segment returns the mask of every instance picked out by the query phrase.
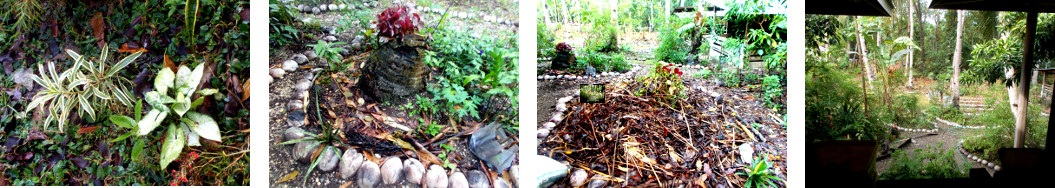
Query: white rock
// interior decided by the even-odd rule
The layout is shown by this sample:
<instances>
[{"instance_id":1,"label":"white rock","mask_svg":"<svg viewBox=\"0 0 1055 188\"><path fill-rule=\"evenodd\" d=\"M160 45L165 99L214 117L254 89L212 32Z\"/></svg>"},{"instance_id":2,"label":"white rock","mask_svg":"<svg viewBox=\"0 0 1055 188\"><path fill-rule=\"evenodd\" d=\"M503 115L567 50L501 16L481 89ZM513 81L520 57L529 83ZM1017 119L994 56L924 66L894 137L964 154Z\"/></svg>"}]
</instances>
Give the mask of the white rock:
<instances>
[{"instance_id":1,"label":"white rock","mask_svg":"<svg viewBox=\"0 0 1055 188\"><path fill-rule=\"evenodd\" d=\"M551 121L555 123L559 123L560 122L564 119L563 118L562 114L558 113L554 113L552 116Z\"/></svg>"},{"instance_id":2,"label":"white rock","mask_svg":"<svg viewBox=\"0 0 1055 188\"><path fill-rule=\"evenodd\" d=\"M390 157L383 162L381 166L381 176L384 181L384 185L389 185L397 183L401 180L403 164L399 158L395 157Z\"/></svg>"},{"instance_id":3,"label":"white rock","mask_svg":"<svg viewBox=\"0 0 1055 188\"><path fill-rule=\"evenodd\" d=\"M429 167L429 169L426 174L426 186L429 188L447 188L448 184L448 178L446 173L444 169L438 165L434 164Z\"/></svg>"},{"instance_id":4,"label":"white rock","mask_svg":"<svg viewBox=\"0 0 1055 188\"><path fill-rule=\"evenodd\" d=\"M543 122L543 127L547 129L551 129L555 128L556 124L557 123L551 122L545 122L544 124Z\"/></svg>"},{"instance_id":5,"label":"white rock","mask_svg":"<svg viewBox=\"0 0 1055 188\"><path fill-rule=\"evenodd\" d=\"M543 78L543 76L537 76L537 80L542 80Z\"/></svg>"},{"instance_id":6,"label":"white rock","mask_svg":"<svg viewBox=\"0 0 1055 188\"><path fill-rule=\"evenodd\" d=\"M448 180L449 184L448 183L448 188L469 188L469 184L465 176L462 172L455 172L449 176Z\"/></svg>"},{"instance_id":7,"label":"white rock","mask_svg":"<svg viewBox=\"0 0 1055 188\"><path fill-rule=\"evenodd\" d=\"M753 147L750 142L749 143L745 143L739 146L739 148L741 160L745 163L751 164L754 150Z\"/></svg>"},{"instance_id":8,"label":"white rock","mask_svg":"<svg viewBox=\"0 0 1055 188\"><path fill-rule=\"evenodd\" d=\"M351 149L346 150L342 156L340 166L340 174L343 179L347 179L353 176L356 172L362 165L364 161L364 156L355 149L349 148Z\"/></svg>"},{"instance_id":9,"label":"white rock","mask_svg":"<svg viewBox=\"0 0 1055 188\"><path fill-rule=\"evenodd\" d=\"M314 7L313 9L312 7L312 13L315 14L319 14L322 10L318 7Z\"/></svg>"},{"instance_id":10,"label":"white rock","mask_svg":"<svg viewBox=\"0 0 1055 188\"><path fill-rule=\"evenodd\" d=\"M476 170L472 170L467 173L466 174L466 179L470 188L491 188L490 184L489 179L482 171Z\"/></svg>"},{"instance_id":11,"label":"white rock","mask_svg":"<svg viewBox=\"0 0 1055 188\"><path fill-rule=\"evenodd\" d=\"M298 63L292 60L287 60L282 63L282 67L284 71L290 72L295 71L298 67Z\"/></svg>"},{"instance_id":12,"label":"white rock","mask_svg":"<svg viewBox=\"0 0 1055 188\"><path fill-rule=\"evenodd\" d=\"M1001 167L999 166L995 166L992 168L996 171L1000 171L1001 169Z\"/></svg>"},{"instance_id":13,"label":"white rock","mask_svg":"<svg viewBox=\"0 0 1055 188\"><path fill-rule=\"evenodd\" d=\"M502 177L495 177L492 181L494 185L494 188L511 188L511 185L506 180L501 178Z\"/></svg>"},{"instance_id":14,"label":"white rock","mask_svg":"<svg viewBox=\"0 0 1055 188\"><path fill-rule=\"evenodd\" d=\"M509 170L509 172L512 177L512 179L514 184L519 182L519 165L512 165Z\"/></svg>"},{"instance_id":15,"label":"white rock","mask_svg":"<svg viewBox=\"0 0 1055 188\"><path fill-rule=\"evenodd\" d=\"M295 84L295 88L293 88L297 91L305 91L309 88L311 87L311 81L306 79L301 79Z\"/></svg>"},{"instance_id":16,"label":"white rock","mask_svg":"<svg viewBox=\"0 0 1055 188\"><path fill-rule=\"evenodd\" d=\"M306 61L311 59L315 59L318 57L314 50L306 50L301 56L306 58L302 60ZM300 63L302 63L303 62L297 61ZM294 56L295 58L297 57L295 56Z\"/></svg>"},{"instance_id":17,"label":"white rock","mask_svg":"<svg viewBox=\"0 0 1055 188\"><path fill-rule=\"evenodd\" d=\"M284 69L280 68L272 68L270 71L270 75L274 78L282 79L281 78L286 74L286 71Z\"/></svg>"},{"instance_id":18,"label":"white rock","mask_svg":"<svg viewBox=\"0 0 1055 188\"><path fill-rule=\"evenodd\" d=\"M292 60L296 62L297 64L301 64L307 62L305 61L310 60L304 55L300 54L296 54L292 56Z\"/></svg>"},{"instance_id":19,"label":"white rock","mask_svg":"<svg viewBox=\"0 0 1055 188\"><path fill-rule=\"evenodd\" d=\"M369 160L365 160L362 165L359 169L357 178L358 186L366 188L372 188L376 187L380 184L381 180L380 170L377 164Z\"/></svg>"},{"instance_id":20,"label":"white rock","mask_svg":"<svg viewBox=\"0 0 1055 188\"><path fill-rule=\"evenodd\" d=\"M310 141L306 141L304 142L300 142L295 145L293 152L293 156L296 156L298 162L310 164L312 160L313 151L323 144L316 145L310 148L309 147L318 142ZM313 138L309 136L308 138Z\"/></svg>"},{"instance_id":21,"label":"white rock","mask_svg":"<svg viewBox=\"0 0 1055 188\"><path fill-rule=\"evenodd\" d=\"M331 171L335 169L340 160L340 150L335 147L331 146L327 146L323 153L318 157L320 157L319 161L317 165L320 171L327 172Z\"/></svg>"},{"instance_id":22,"label":"white rock","mask_svg":"<svg viewBox=\"0 0 1055 188\"><path fill-rule=\"evenodd\" d=\"M422 163L416 159L411 158L403 161L403 175L406 180L412 184L417 185L421 184L425 173L425 169Z\"/></svg>"},{"instance_id":23,"label":"white rock","mask_svg":"<svg viewBox=\"0 0 1055 188\"><path fill-rule=\"evenodd\" d=\"M291 100L289 104L288 110L293 111L291 110L296 110L303 109L303 105L301 101L299 100ZM303 137L303 136L304 135L300 136Z\"/></svg>"},{"instance_id":24,"label":"white rock","mask_svg":"<svg viewBox=\"0 0 1055 188\"><path fill-rule=\"evenodd\" d=\"M548 136L550 134L550 130L548 129L542 128L544 129L540 129L537 131L538 133L537 137L540 138L544 138Z\"/></svg>"},{"instance_id":25,"label":"white rock","mask_svg":"<svg viewBox=\"0 0 1055 188\"><path fill-rule=\"evenodd\" d=\"M285 136L286 141L300 139L305 137L304 130L300 128L296 127L292 127L288 129L282 134Z\"/></svg>"},{"instance_id":26,"label":"white rock","mask_svg":"<svg viewBox=\"0 0 1055 188\"><path fill-rule=\"evenodd\" d=\"M332 4L330 4L328 5L330 10L332 11L336 10L340 10L339 9L338 5Z\"/></svg>"},{"instance_id":27,"label":"white rock","mask_svg":"<svg viewBox=\"0 0 1055 188\"><path fill-rule=\"evenodd\" d=\"M569 185L572 187L579 187L585 184L587 179L588 179L588 175L586 171L582 169L578 169L569 175Z\"/></svg>"},{"instance_id":28,"label":"white rock","mask_svg":"<svg viewBox=\"0 0 1055 188\"><path fill-rule=\"evenodd\" d=\"M338 5L338 8L342 10L346 10L348 8L347 5L342 3L343 4Z\"/></svg>"}]
</instances>

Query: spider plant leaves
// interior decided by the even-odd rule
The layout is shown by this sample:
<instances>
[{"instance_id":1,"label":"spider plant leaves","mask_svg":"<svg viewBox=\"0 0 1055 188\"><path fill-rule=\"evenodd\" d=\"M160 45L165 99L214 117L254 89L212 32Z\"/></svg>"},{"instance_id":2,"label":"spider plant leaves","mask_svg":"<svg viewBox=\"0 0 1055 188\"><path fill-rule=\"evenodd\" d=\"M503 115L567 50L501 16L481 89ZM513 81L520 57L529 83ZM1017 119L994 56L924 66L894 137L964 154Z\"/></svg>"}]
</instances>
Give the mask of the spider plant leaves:
<instances>
[{"instance_id":1,"label":"spider plant leaves","mask_svg":"<svg viewBox=\"0 0 1055 188\"><path fill-rule=\"evenodd\" d=\"M84 95L79 95L81 96L77 97L79 104L80 102L80 107L88 114L91 119L95 119L95 110L90 106L92 106L85 97Z\"/></svg>"},{"instance_id":2,"label":"spider plant leaves","mask_svg":"<svg viewBox=\"0 0 1055 188\"><path fill-rule=\"evenodd\" d=\"M175 124L170 124L166 133L166 136L160 152L160 167L165 168L170 163L178 157L183 148L187 138L183 130L179 129Z\"/></svg>"},{"instance_id":3,"label":"spider plant leaves","mask_svg":"<svg viewBox=\"0 0 1055 188\"><path fill-rule=\"evenodd\" d=\"M155 85L156 92L163 94L167 93L168 89L172 87L174 82L173 82L176 77L175 78L175 73L168 69L162 69L157 75L155 79L154 85ZM155 104L150 104L153 105Z\"/></svg>"},{"instance_id":4,"label":"spider plant leaves","mask_svg":"<svg viewBox=\"0 0 1055 188\"><path fill-rule=\"evenodd\" d=\"M138 133L139 136L145 135L149 133L160 125L167 115L167 112L162 112L155 108L148 112L146 116L142 117L144 118L137 123L139 128Z\"/></svg>"},{"instance_id":5,"label":"spider plant leaves","mask_svg":"<svg viewBox=\"0 0 1055 188\"><path fill-rule=\"evenodd\" d=\"M194 132L199 135L203 138L219 142L221 142L220 130L217 123L209 116L192 111L187 114L186 118L196 123L189 126Z\"/></svg>"},{"instance_id":6,"label":"spider plant leaves","mask_svg":"<svg viewBox=\"0 0 1055 188\"><path fill-rule=\"evenodd\" d=\"M142 54L142 50L132 54L118 61L119 62L109 69L106 73L106 76L112 76L114 75L129 65Z\"/></svg>"}]
</instances>

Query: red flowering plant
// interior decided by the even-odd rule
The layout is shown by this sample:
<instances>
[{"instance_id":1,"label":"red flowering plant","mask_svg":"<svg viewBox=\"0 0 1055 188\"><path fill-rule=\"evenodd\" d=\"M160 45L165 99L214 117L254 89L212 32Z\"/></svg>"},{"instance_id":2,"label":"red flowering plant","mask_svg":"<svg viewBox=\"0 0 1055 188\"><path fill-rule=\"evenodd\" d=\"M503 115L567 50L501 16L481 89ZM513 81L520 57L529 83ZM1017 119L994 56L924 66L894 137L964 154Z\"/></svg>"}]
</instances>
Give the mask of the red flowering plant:
<instances>
[{"instance_id":1,"label":"red flowering plant","mask_svg":"<svg viewBox=\"0 0 1055 188\"><path fill-rule=\"evenodd\" d=\"M643 87L637 90L638 96L651 95L665 102L672 103L683 96L684 85L682 79L683 72L672 64L664 63L657 63L653 71L648 76L642 77L639 81L643 83Z\"/></svg>"},{"instance_id":2,"label":"red flowering plant","mask_svg":"<svg viewBox=\"0 0 1055 188\"><path fill-rule=\"evenodd\" d=\"M555 49L556 53L569 53L572 51L572 47L571 46L567 44L562 42L555 46Z\"/></svg>"},{"instance_id":3,"label":"red flowering plant","mask_svg":"<svg viewBox=\"0 0 1055 188\"><path fill-rule=\"evenodd\" d=\"M184 161L186 165L181 167L178 171L176 170L171 170L173 179L170 185L173 186L178 186L182 183L186 183L190 181L185 177L188 173L187 171L193 168L193 164L195 160L199 157L199 153L195 152L196 151L192 151L186 155L187 157ZM179 162L179 159L175 160Z\"/></svg>"},{"instance_id":4,"label":"red flowering plant","mask_svg":"<svg viewBox=\"0 0 1055 188\"><path fill-rule=\"evenodd\" d=\"M401 40L407 35L411 35L417 32L422 23L419 15L415 9L404 5L388 8L376 16L376 20L374 22L378 31L378 36Z\"/></svg>"}]
</instances>

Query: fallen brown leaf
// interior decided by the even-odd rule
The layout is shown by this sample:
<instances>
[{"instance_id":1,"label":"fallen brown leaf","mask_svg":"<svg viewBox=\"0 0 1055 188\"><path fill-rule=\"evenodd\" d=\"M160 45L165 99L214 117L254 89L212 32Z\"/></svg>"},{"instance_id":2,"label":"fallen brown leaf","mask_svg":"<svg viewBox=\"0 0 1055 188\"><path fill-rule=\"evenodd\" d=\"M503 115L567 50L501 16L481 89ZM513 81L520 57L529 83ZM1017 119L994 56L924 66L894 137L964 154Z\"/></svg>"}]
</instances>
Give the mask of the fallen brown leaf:
<instances>
[{"instance_id":1,"label":"fallen brown leaf","mask_svg":"<svg viewBox=\"0 0 1055 188\"><path fill-rule=\"evenodd\" d=\"M105 34L104 32L106 27L105 22L103 19L102 14L101 12L94 14L93 18L89 20L89 24L91 27L94 35L97 39L97 43L101 49L106 43L105 40Z\"/></svg>"},{"instance_id":2,"label":"fallen brown leaf","mask_svg":"<svg viewBox=\"0 0 1055 188\"><path fill-rule=\"evenodd\" d=\"M83 134L93 132L100 126L90 126L92 127L87 127L79 128L77 131L78 134Z\"/></svg>"},{"instance_id":3,"label":"fallen brown leaf","mask_svg":"<svg viewBox=\"0 0 1055 188\"><path fill-rule=\"evenodd\" d=\"M248 99L249 99L250 95L250 80L247 79L243 85L242 87L243 89L243 95L241 101L242 102L243 102Z\"/></svg>"},{"instance_id":4,"label":"fallen brown leaf","mask_svg":"<svg viewBox=\"0 0 1055 188\"><path fill-rule=\"evenodd\" d=\"M278 181L274 184L277 184L285 182L290 180L294 178L298 175L299 171L293 171L293 172L284 176Z\"/></svg>"},{"instance_id":5,"label":"fallen brown leaf","mask_svg":"<svg viewBox=\"0 0 1055 188\"><path fill-rule=\"evenodd\" d=\"M144 52L148 51L146 49L137 45L133 44L133 46L129 46L129 43L125 43L120 46L122 47L118 49L118 52L127 53L133 53L142 51Z\"/></svg>"},{"instance_id":6,"label":"fallen brown leaf","mask_svg":"<svg viewBox=\"0 0 1055 188\"><path fill-rule=\"evenodd\" d=\"M164 55L163 60L163 67L168 68L174 72L178 71L178 67L172 62L168 55Z\"/></svg>"}]
</instances>

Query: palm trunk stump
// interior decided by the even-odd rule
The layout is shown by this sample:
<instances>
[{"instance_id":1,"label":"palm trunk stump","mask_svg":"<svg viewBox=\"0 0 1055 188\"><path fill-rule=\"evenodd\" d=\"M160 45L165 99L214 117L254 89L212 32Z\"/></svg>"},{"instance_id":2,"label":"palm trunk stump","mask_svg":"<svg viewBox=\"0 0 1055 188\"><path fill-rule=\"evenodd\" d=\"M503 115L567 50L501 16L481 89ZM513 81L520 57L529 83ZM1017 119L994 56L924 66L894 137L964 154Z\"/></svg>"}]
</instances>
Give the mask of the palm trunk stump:
<instances>
[{"instance_id":1,"label":"palm trunk stump","mask_svg":"<svg viewBox=\"0 0 1055 188\"><path fill-rule=\"evenodd\" d=\"M428 73L428 66L423 60L424 51L427 50L427 43L424 37L419 35L409 35L405 38L392 40L384 43L370 55L363 70L363 78L358 84L365 92L376 100L402 103L410 96L422 92L425 86L425 80Z\"/></svg>"}]
</instances>

